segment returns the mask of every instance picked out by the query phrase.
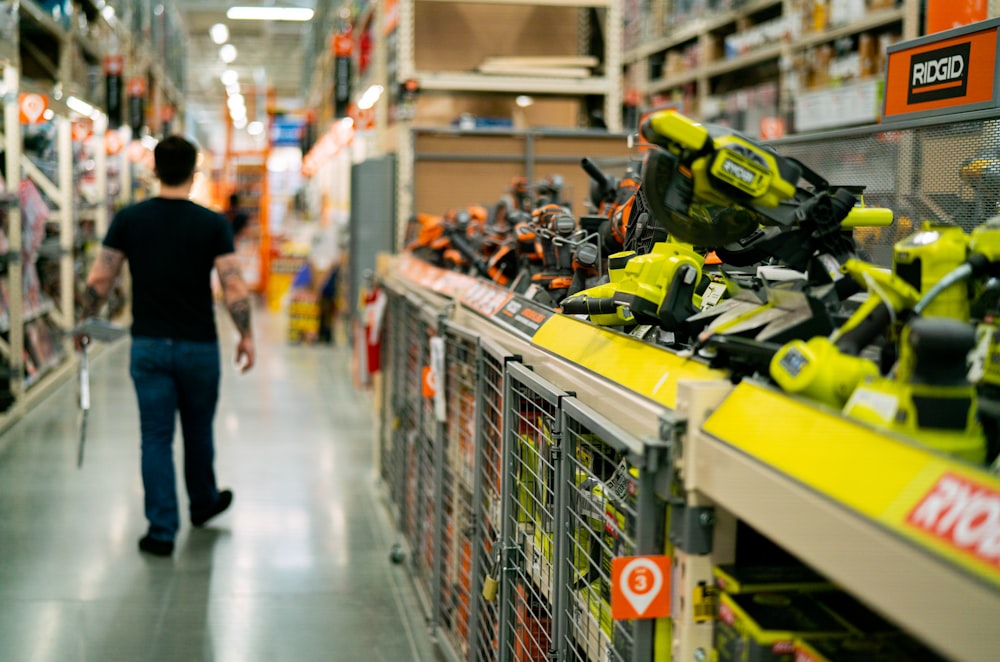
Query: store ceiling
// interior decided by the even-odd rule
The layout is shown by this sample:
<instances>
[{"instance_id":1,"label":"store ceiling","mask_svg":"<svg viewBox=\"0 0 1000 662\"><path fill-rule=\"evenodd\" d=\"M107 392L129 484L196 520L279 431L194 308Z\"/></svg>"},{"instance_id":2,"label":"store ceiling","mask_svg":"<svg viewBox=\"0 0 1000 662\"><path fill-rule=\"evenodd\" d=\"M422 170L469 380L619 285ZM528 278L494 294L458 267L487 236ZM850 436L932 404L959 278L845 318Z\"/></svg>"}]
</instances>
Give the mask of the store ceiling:
<instances>
[{"instance_id":1,"label":"store ceiling","mask_svg":"<svg viewBox=\"0 0 1000 662\"><path fill-rule=\"evenodd\" d=\"M310 55L308 45L312 37L312 22L232 20L226 18L227 9L232 6L271 6L315 8L315 0L293 0L277 3L258 0L241 0L237 2L218 0L175 0L175 4L182 14L189 41L185 96L189 123L195 122L194 131L202 141L219 134L226 114L226 90L219 77L227 67L236 71L247 100L248 112L254 114L253 97L246 92L253 86L259 93L264 88L272 89L279 108L293 109L304 104L304 83L305 61ZM236 47L236 60L229 66L220 59L220 47L210 38L210 28L218 22L227 26L229 33L228 43Z\"/></svg>"}]
</instances>

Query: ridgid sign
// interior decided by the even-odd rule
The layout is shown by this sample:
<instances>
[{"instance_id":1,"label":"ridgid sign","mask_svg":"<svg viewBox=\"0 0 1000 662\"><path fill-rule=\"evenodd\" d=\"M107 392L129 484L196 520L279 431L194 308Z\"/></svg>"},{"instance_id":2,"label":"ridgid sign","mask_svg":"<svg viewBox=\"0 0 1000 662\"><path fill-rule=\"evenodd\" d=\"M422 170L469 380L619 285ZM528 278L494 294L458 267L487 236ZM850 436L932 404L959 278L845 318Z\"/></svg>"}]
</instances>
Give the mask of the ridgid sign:
<instances>
[{"instance_id":1,"label":"ridgid sign","mask_svg":"<svg viewBox=\"0 0 1000 662\"><path fill-rule=\"evenodd\" d=\"M997 63L997 32L1000 20L993 19L889 46L883 120L950 113L998 106Z\"/></svg>"}]
</instances>

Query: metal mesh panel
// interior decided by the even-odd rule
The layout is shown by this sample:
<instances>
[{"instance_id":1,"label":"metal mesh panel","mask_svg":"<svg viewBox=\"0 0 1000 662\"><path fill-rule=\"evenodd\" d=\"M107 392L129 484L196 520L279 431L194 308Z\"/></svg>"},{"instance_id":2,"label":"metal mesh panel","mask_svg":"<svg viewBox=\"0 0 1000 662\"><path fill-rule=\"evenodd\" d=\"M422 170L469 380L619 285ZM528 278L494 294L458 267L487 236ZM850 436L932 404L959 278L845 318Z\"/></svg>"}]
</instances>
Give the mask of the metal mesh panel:
<instances>
[{"instance_id":1,"label":"metal mesh panel","mask_svg":"<svg viewBox=\"0 0 1000 662\"><path fill-rule=\"evenodd\" d=\"M410 546L414 545L418 518L416 498L419 474L417 464L417 431L420 409L419 397L421 368L425 351L421 341L419 311L415 306L401 296L398 300L396 323L400 340L397 344L398 352L396 363L397 370L395 403L396 415L396 440L398 469L391 486L393 496L400 509L400 527Z\"/></svg>"},{"instance_id":2,"label":"metal mesh panel","mask_svg":"<svg viewBox=\"0 0 1000 662\"><path fill-rule=\"evenodd\" d=\"M441 628L455 650L468 660L470 610L473 587L472 580L472 537L473 514L471 508L473 492L473 473L476 413L476 375L477 343L452 331L445 330L446 397L448 417L445 423L443 482L444 528L442 534L442 579L440 588Z\"/></svg>"},{"instance_id":3,"label":"metal mesh panel","mask_svg":"<svg viewBox=\"0 0 1000 662\"><path fill-rule=\"evenodd\" d=\"M480 495L474 504L477 510L476 518L479 525L473 545L475 573L473 591L480 592L498 547L501 533L501 459L503 432L502 417L503 412L504 370L503 358L480 350L480 391L477 410L479 427L476 467ZM498 659L499 623L498 601L477 600L473 603L474 645L470 658L476 662L491 662Z\"/></svg>"},{"instance_id":4,"label":"metal mesh panel","mask_svg":"<svg viewBox=\"0 0 1000 662\"><path fill-rule=\"evenodd\" d=\"M580 422L566 417L566 429L563 436L568 469L564 477L570 497L566 506L567 520L563 578L568 585L566 646L572 661L624 661L632 659L633 627L628 621L612 621L610 606L611 559L635 554L637 517L636 492L638 473L629 466L625 456Z\"/></svg>"},{"instance_id":5,"label":"metal mesh panel","mask_svg":"<svg viewBox=\"0 0 1000 662\"><path fill-rule=\"evenodd\" d=\"M401 332L406 339L406 352L403 363L404 381L400 415L400 431L405 441L404 478L400 487L401 511L401 527L410 547L410 559L418 577L425 579L425 559L430 558L424 547L427 529L431 526L426 514L434 511L426 506L428 495L433 499L433 450L431 442L423 432L424 406L421 385L423 367L428 363L428 344L427 329L421 318L419 309L408 302Z\"/></svg>"},{"instance_id":6,"label":"metal mesh panel","mask_svg":"<svg viewBox=\"0 0 1000 662\"><path fill-rule=\"evenodd\" d=\"M424 367L430 366L430 338L435 335L435 330L418 317L418 329L416 333L420 348L416 372L418 376L411 397L415 400L418 411L413 457L415 462L412 493L408 491L407 498L414 498L411 549L411 559L415 577L428 596L432 595L431 589L435 558L435 467L436 463L435 450L436 425L433 407L433 398L424 397L422 393Z\"/></svg>"},{"instance_id":7,"label":"metal mesh panel","mask_svg":"<svg viewBox=\"0 0 1000 662\"><path fill-rule=\"evenodd\" d=\"M779 153L797 158L836 185L865 185L865 204L887 207L895 212L895 222L888 228L858 228L854 235L876 263L887 266L892 262L892 244L911 234L924 220L957 225L968 231L997 213L1000 199L1000 120L994 119L957 121L953 119L899 130L874 127L852 132L791 139L774 143Z\"/></svg>"},{"instance_id":8,"label":"metal mesh panel","mask_svg":"<svg viewBox=\"0 0 1000 662\"><path fill-rule=\"evenodd\" d=\"M391 291L387 293L386 319L383 328L383 346L385 354L384 382L387 396L383 408L384 415L381 454L380 476L389 490L389 495L393 504L398 506L400 502L399 485L399 468L404 457L403 453L404 443L399 432L402 428L399 418L403 399L403 388L405 384L404 359L406 352L406 335L396 330L402 330L406 303L404 298Z\"/></svg>"},{"instance_id":9,"label":"metal mesh panel","mask_svg":"<svg viewBox=\"0 0 1000 662\"><path fill-rule=\"evenodd\" d=\"M512 445L504 452L508 462L509 487L506 530L512 532L514 545L510 549L506 560L505 575L509 629L502 641L513 660L528 662L544 662L553 646L554 618L554 566L555 468L550 450L557 444L558 409L552 396L547 397L508 374L510 399L508 413L509 428L505 437Z\"/></svg>"}]
</instances>

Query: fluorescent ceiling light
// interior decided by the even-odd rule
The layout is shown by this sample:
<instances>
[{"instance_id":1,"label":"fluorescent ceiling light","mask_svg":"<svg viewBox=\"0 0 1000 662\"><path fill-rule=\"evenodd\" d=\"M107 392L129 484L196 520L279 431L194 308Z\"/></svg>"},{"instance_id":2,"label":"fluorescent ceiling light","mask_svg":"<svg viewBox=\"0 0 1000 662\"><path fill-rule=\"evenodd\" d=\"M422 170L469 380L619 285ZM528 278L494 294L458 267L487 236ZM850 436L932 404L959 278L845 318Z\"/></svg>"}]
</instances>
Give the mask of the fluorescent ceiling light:
<instances>
[{"instance_id":1,"label":"fluorescent ceiling light","mask_svg":"<svg viewBox=\"0 0 1000 662\"><path fill-rule=\"evenodd\" d=\"M90 117L95 113L95 108L91 105L73 96L69 96L66 101L66 105L72 110L82 115Z\"/></svg>"},{"instance_id":2,"label":"fluorescent ceiling light","mask_svg":"<svg viewBox=\"0 0 1000 662\"><path fill-rule=\"evenodd\" d=\"M115 9L110 5L105 5L101 10L102 15L106 21L110 22L114 19L115 15Z\"/></svg>"},{"instance_id":3,"label":"fluorescent ceiling light","mask_svg":"<svg viewBox=\"0 0 1000 662\"><path fill-rule=\"evenodd\" d=\"M220 45L225 44L229 37L229 31L227 26L221 23L217 23L212 25L209 31L210 37L215 44Z\"/></svg>"},{"instance_id":4,"label":"fluorescent ceiling light","mask_svg":"<svg viewBox=\"0 0 1000 662\"><path fill-rule=\"evenodd\" d=\"M313 16L313 10L308 8L292 7L237 6L228 8L226 16L230 20L260 20L283 21L310 21Z\"/></svg>"},{"instance_id":5,"label":"fluorescent ceiling light","mask_svg":"<svg viewBox=\"0 0 1000 662\"><path fill-rule=\"evenodd\" d=\"M227 85L226 88L227 95L231 96L240 94L241 90L239 83L235 83L232 85Z\"/></svg>"},{"instance_id":6,"label":"fluorescent ceiling light","mask_svg":"<svg viewBox=\"0 0 1000 662\"><path fill-rule=\"evenodd\" d=\"M227 87L238 84L239 76L238 72L232 69L226 69L221 75L220 79L223 84Z\"/></svg>"},{"instance_id":7,"label":"fluorescent ceiling light","mask_svg":"<svg viewBox=\"0 0 1000 662\"><path fill-rule=\"evenodd\" d=\"M258 121L253 121L248 124L247 129L248 134L254 136L262 134L263 130L263 126L262 122Z\"/></svg>"},{"instance_id":8,"label":"fluorescent ceiling light","mask_svg":"<svg viewBox=\"0 0 1000 662\"><path fill-rule=\"evenodd\" d=\"M227 64L233 63L237 56L237 49L231 44L226 43L220 48L219 55L221 60Z\"/></svg>"},{"instance_id":9,"label":"fluorescent ceiling light","mask_svg":"<svg viewBox=\"0 0 1000 662\"><path fill-rule=\"evenodd\" d=\"M52 109L48 108L43 112L42 116L44 120L49 121L53 119L54 117L54 113Z\"/></svg>"},{"instance_id":10,"label":"fluorescent ceiling light","mask_svg":"<svg viewBox=\"0 0 1000 662\"><path fill-rule=\"evenodd\" d=\"M245 107L245 98L241 95L237 94L232 96L228 97L227 102L227 106L231 109L238 107Z\"/></svg>"},{"instance_id":11,"label":"fluorescent ceiling light","mask_svg":"<svg viewBox=\"0 0 1000 662\"><path fill-rule=\"evenodd\" d=\"M233 126L237 129L242 129L246 128L247 124L246 118L237 118L233 120Z\"/></svg>"},{"instance_id":12,"label":"fluorescent ceiling light","mask_svg":"<svg viewBox=\"0 0 1000 662\"><path fill-rule=\"evenodd\" d=\"M516 105L523 108L526 107L531 106L534 102L532 97L525 95L518 95L515 100Z\"/></svg>"}]
</instances>

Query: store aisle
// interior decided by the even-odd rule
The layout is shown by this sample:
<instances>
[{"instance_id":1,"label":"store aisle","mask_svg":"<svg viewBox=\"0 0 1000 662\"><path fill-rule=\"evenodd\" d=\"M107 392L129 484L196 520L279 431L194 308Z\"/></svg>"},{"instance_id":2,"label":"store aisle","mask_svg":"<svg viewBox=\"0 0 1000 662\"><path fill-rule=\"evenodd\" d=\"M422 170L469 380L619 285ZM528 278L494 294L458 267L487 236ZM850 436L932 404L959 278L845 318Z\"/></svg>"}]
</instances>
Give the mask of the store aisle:
<instances>
[{"instance_id":1,"label":"store aisle","mask_svg":"<svg viewBox=\"0 0 1000 662\"><path fill-rule=\"evenodd\" d=\"M0 438L0 661L211 661L226 662L430 660L432 647L405 570L387 561L394 538L382 503L375 496L369 397L352 389L345 348L287 347L280 316L257 315L258 364L249 375L235 374L228 345L224 345L223 389L217 421L217 473L220 485L235 490L234 506L203 529L193 531L186 517L186 494L181 490L182 528L172 560L139 554L136 541L144 533L136 404L127 371L127 340L108 351L92 365L93 400L84 467L75 466L78 431L75 386L67 383Z\"/></svg>"}]
</instances>

